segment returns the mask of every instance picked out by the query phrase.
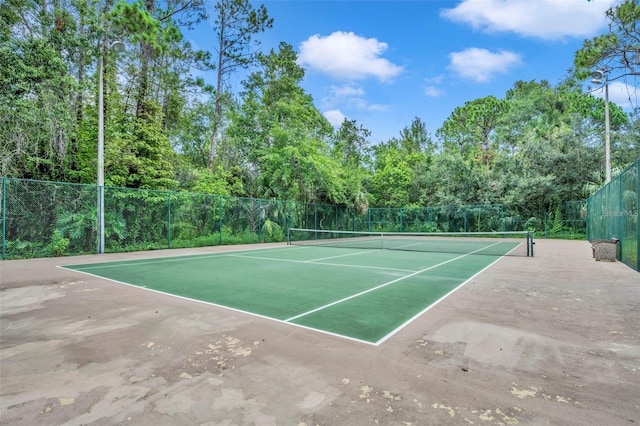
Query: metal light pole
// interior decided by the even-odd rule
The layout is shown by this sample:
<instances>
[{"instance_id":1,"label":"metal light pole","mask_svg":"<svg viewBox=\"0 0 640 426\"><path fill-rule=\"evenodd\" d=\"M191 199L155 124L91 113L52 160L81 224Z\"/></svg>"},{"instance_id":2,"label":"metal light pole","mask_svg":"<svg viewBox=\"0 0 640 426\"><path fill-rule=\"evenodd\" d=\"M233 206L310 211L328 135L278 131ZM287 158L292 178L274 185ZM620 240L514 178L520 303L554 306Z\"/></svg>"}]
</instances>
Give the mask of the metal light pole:
<instances>
[{"instance_id":1,"label":"metal light pole","mask_svg":"<svg viewBox=\"0 0 640 426\"><path fill-rule=\"evenodd\" d=\"M592 83L601 85L604 78L605 100L605 167L606 183L611 182L611 170L610 147L610 124L609 105L608 82L608 70L596 70L591 74L592 78Z\"/></svg>"},{"instance_id":2,"label":"metal light pole","mask_svg":"<svg viewBox=\"0 0 640 426\"><path fill-rule=\"evenodd\" d=\"M103 67L104 55L107 45L106 41L100 51L98 66L98 170L97 175L98 197L97 203L98 205L98 240L97 253L104 253L105 243L104 203L104 100L103 77ZM124 49L124 44L119 41L115 41L110 45L111 49L117 52L122 52Z\"/></svg>"},{"instance_id":3,"label":"metal light pole","mask_svg":"<svg viewBox=\"0 0 640 426\"><path fill-rule=\"evenodd\" d=\"M606 177L605 182L608 183L611 181L611 167L610 144L610 125L609 102L609 95L608 86L607 75L605 75L605 135L605 171Z\"/></svg>"}]
</instances>

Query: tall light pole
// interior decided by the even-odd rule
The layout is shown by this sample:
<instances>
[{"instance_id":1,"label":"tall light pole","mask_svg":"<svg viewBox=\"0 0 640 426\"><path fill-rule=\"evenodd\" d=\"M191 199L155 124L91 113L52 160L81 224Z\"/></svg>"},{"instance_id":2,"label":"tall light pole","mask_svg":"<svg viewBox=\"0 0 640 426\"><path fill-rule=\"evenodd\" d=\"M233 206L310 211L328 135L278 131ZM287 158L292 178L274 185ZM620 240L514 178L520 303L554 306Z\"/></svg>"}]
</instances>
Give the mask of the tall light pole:
<instances>
[{"instance_id":1,"label":"tall light pole","mask_svg":"<svg viewBox=\"0 0 640 426\"><path fill-rule=\"evenodd\" d=\"M105 44L101 47L98 64L98 170L97 175L98 197L97 203L98 205L98 240L97 253L104 253L105 241L105 234L104 229L105 225L104 218L104 108L103 67L104 55L108 45L105 39ZM115 41L111 44L110 48L116 52L122 52L124 49L124 44L119 41Z\"/></svg>"},{"instance_id":2,"label":"tall light pole","mask_svg":"<svg viewBox=\"0 0 640 426\"><path fill-rule=\"evenodd\" d=\"M591 82L595 84L603 84L604 79L605 101L605 173L606 177L605 180L607 184L611 181L611 170L610 147L610 125L609 106L608 83L608 69L596 70L591 74L592 78Z\"/></svg>"}]
</instances>

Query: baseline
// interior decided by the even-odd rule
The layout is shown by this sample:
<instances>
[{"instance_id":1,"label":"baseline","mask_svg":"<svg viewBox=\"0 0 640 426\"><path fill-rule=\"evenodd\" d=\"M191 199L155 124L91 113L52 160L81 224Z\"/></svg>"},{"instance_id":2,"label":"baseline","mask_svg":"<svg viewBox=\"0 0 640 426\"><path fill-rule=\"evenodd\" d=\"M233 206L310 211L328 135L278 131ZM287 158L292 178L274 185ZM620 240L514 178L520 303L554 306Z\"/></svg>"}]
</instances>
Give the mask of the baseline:
<instances>
[{"instance_id":1,"label":"baseline","mask_svg":"<svg viewBox=\"0 0 640 426\"><path fill-rule=\"evenodd\" d=\"M296 249L302 249L307 247L299 246L294 247L289 246L281 248L262 248L250 249L233 252L204 253L200 254L189 254L174 256L169 256L161 258L148 258L137 260L115 260L104 262L97 262L81 264L62 265L58 265L60 268L78 271L101 268L119 267L128 266L134 266L159 263L179 262L192 259L195 260L218 257L234 256L238 253L244 253L260 251L266 251L270 252Z\"/></svg>"}]
</instances>

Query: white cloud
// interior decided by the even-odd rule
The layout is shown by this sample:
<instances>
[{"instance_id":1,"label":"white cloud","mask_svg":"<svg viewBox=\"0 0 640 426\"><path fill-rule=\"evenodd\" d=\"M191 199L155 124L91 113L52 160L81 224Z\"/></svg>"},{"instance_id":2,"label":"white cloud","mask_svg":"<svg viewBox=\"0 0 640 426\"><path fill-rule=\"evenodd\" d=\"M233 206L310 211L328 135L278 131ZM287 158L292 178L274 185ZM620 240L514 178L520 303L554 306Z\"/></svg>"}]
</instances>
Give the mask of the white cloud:
<instances>
[{"instance_id":1,"label":"white cloud","mask_svg":"<svg viewBox=\"0 0 640 426\"><path fill-rule=\"evenodd\" d=\"M442 96L444 92L440 89L434 86L426 86L424 90L424 94L428 97L437 97Z\"/></svg>"},{"instance_id":2,"label":"white cloud","mask_svg":"<svg viewBox=\"0 0 640 426\"><path fill-rule=\"evenodd\" d=\"M586 0L464 0L454 8L442 10L441 15L453 21L469 24L474 28L491 32L509 32L519 34L523 36L550 40L568 37L581 38L590 37L597 34L607 23L605 12L621 0L599 0L590 2Z\"/></svg>"},{"instance_id":3,"label":"white cloud","mask_svg":"<svg viewBox=\"0 0 640 426\"><path fill-rule=\"evenodd\" d=\"M366 93L362 88L351 85L347 85L339 86L332 85L330 91L332 98L345 98L357 96L362 96Z\"/></svg>"},{"instance_id":4,"label":"white cloud","mask_svg":"<svg viewBox=\"0 0 640 426\"><path fill-rule=\"evenodd\" d=\"M360 110L373 111L384 111L388 110L388 106L381 104L370 104L367 100L359 98L354 98L349 100L348 105L353 108Z\"/></svg>"},{"instance_id":5,"label":"white cloud","mask_svg":"<svg viewBox=\"0 0 640 426\"><path fill-rule=\"evenodd\" d=\"M463 78L472 80L483 83L491 81L495 74L505 73L522 62L519 55L513 52L506 51L492 52L488 50L479 48L470 48L459 52L454 52L449 54L450 60L449 68Z\"/></svg>"},{"instance_id":6,"label":"white cloud","mask_svg":"<svg viewBox=\"0 0 640 426\"><path fill-rule=\"evenodd\" d=\"M428 77L423 80L428 84L441 84L444 80L445 77L444 74L442 74L432 77Z\"/></svg>"},{"instance_id":7,"label":"white cloud","mask_svg":"<svg viewBox=\"0 0 640 426\"><path fill-rule=\"evenodd\" d=\"M322 107L333 109L337 106L349 103L349 99L360 99L365 95L365 91L360 87L350 84L339 86L331 85L328 91L328 94L322 98Z\"/></svg>"},{"instance_id":8,"label":"white cloud","mask_svg":"<svg viewBox=\"0 0 640 426\"><path fill-rule=\"evenodd\" d=\"M609 90L609 100L626 110L631 110L638 106L638 97L640 94L637 87L620 81L609 83L608 92ZM604 87L600 89L592 92L593 96L601 98L605 97Z\"/></svg>"},{"instance_id":9,"label":"white cloud","mask_svg":"<svg viewBox=\"0 0 640 426\"><path fill-rule=\"evenodd\" d=\"M322 106L325 108L330 108L334 109L338 106L342 106L351 109L374 111L384 111L388 109L385 105L377 104L370 104L365 98L366 92L360 87L350 84L339 86L333 85L331 86L328 95L322 98Z\"/></svg>"},{"instance_id":10,"label":"white cloud","mask_svg":"<svg viewBox=\"0 0 640 426\"><path fill-rule=\"evenodd\" d=\"M387 81L403 72L403 68L379 56L387 49L387 44L374 38L365 38L357 35L352 32L343 32L339 31L325 37L314 35L301 43L297 62L302 66L327 74L335 78L347 80L358 80L373 76L381 81Z\"/></svg>"},{"instance_id":11,"label":"white cloud","mask_svg":"<svg viewBox=\"0 0 640 426\"><path fill-rule=\"evenodd\" d=\"M331 110L323 113L324 117L329 121L331 125L335 127L339 127L342 123L346 117L340 110Z\"/></svg>"}]
</instances>

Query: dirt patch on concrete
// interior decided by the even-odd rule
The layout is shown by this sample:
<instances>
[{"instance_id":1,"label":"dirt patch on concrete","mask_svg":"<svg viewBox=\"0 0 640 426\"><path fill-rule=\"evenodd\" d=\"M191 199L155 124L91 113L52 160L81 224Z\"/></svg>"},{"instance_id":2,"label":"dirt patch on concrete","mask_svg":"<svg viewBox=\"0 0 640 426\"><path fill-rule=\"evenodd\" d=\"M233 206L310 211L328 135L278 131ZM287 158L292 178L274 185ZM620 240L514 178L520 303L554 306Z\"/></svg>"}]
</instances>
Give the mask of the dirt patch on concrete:
<instances>
[{"instance_id":1,"label":"dirt patch on concrete","mask_svg":"<svg viewBox=\"0 0 640 426\"><path fill-rule=\"evenodd\" d=\"M0 262L0 425L64 424L201 425L376 425L486 424L621 425L640 423L640 274L620 263L594 262L588 242L541 240L536 243L536 258L504 258L378 347L363 344L219 308L151 292L60 269L55 265L148 257L150 253L141 253ZM247 248L240 246L156 252L160 256Z\"/></svg>"}]
</instances>

